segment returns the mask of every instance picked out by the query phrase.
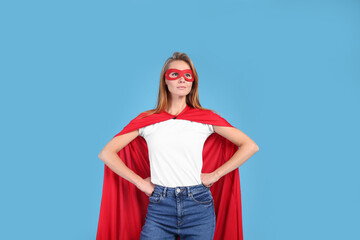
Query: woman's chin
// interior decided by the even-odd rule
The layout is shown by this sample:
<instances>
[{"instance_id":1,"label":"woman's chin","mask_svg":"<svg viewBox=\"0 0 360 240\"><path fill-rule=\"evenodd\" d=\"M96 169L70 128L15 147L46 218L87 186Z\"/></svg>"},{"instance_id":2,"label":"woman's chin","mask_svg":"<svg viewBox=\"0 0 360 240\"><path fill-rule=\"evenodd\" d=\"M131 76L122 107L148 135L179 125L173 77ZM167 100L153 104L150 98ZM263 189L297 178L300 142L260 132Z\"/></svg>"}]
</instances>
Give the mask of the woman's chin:
<instances>
[{"instance_id":1,"label":"woman's chin","mask_svg":"<svg viewBox=\"0 0 360 240\"><path fill-rule=\"evenodd\" d=\"M172 93L173 96L179 97L183 97L187 96L190 92L188 93L182 92L178 93L179 92L175 93Z\"/></svg>"}]
</instances>

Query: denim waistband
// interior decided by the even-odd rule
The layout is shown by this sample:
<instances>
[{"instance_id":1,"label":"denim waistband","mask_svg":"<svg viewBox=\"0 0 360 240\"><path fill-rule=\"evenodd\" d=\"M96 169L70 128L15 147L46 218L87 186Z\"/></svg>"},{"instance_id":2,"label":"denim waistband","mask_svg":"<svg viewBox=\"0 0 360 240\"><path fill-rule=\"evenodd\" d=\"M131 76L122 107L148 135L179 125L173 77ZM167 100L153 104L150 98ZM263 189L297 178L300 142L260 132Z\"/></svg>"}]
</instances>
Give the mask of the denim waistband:
<instances>
[{"instance_id":1,"label":"denim waistband","mask_svg":"<svg viewBox=\"0 0 360 240\"><path fill-rule=\"evenodd\" d=\"M190 186L171 187L168 187L155 184L155 187L154 192L157 192L161 194L165 197L167 195L186 195L190 196L191 193L193 193L208 190L209 188L202 184Z\"/></svg>"}]
</instances>

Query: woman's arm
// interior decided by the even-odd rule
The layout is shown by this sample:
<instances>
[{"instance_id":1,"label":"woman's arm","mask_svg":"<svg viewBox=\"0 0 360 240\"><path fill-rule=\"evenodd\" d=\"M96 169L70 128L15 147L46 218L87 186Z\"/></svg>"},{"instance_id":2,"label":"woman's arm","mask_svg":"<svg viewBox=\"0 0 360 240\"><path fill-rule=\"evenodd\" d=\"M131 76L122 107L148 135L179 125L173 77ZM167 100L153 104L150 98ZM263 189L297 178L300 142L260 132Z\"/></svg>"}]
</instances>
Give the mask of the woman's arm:
<instances>
[{"instance_id":1,"label":"woman's arm","mask_svg":"<svg viewBox=\"0 0 360 240\"><path fill-rule=\"evenodd\" d=\"M213 126L215 132L227 139L239 147L239 148L231 158L221 166L211 173L207 174L202 174L202 179L203 183L207 186L211 186L214 182L218 181L221 177L232 171L236 169L249 159L253 155L260 149L255 142L240 130L234 127L217 126Z\"/></svg>"},{"instance_id":2,"label":"woman's arm","mask_svg":"<svg viewBox=\"0 0 360 240\"><path fill-rule=\"evenodd\" d=\"M124 134L115 137L110 140L101 151L98 156L110 169L123 178L131 182L148 195L152 193L153 189L152 184L149 179L144 179L138 175L125 165L121 158L117 154L118 152L133 140L139 135L139 130L134 130L134 131Z\"/></svg>"}]
</instances>

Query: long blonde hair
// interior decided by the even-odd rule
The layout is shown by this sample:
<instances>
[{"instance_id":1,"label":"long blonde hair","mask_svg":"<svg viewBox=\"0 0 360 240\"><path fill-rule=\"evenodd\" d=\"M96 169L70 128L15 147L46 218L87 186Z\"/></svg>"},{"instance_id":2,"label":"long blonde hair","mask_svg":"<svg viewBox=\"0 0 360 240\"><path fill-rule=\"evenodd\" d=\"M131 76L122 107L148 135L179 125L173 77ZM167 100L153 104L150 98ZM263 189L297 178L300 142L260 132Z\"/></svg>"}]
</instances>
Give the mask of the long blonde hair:
<instances>
[{"instance_id":1,"label":"long blonde hair","mask_svg":"<svg viewBox=\"0 0 360 240\"><path fill-rule=\"evenodd\" d=\"M160 77L159 89L157 102L157 106L153 109L144 112L142 113L147 113L143 117L149 116L149 115L163 112L168 106L170 97L170 93L166 86L165 81L165 73L168 69L171 62L176 60L180 60L184 61L189 64L194 76L194 80L192 84L192 88L190 92L186 97L186 104L191 107L203 110L209 110L213 111L213 110L202 107L199 100L198 89L198 76L195 67L193 63L187 54L180 52L174 52L172 56L167 59L162 69Z\"/></svg>"}]
</instances>

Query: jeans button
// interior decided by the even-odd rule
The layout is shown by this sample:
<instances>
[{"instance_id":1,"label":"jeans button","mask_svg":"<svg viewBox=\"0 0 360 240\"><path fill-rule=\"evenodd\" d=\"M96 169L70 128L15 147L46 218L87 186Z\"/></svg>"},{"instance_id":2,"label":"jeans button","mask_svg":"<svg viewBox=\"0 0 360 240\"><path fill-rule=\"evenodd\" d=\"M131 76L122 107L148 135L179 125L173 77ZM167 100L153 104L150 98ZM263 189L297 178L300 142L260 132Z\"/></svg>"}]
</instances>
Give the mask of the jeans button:
<instances>
[{"instance_id":1,"label":"jeans button","mask_svg":"<svg viewBox=\"0 0 360 240\"><path fill-rule=\"evenodd\" d=\"M180 189L178 187L176 191L177 191L178 194L180 191Z\"/></svg>"}]
</instances>

